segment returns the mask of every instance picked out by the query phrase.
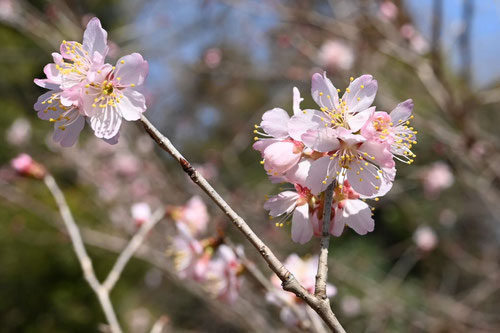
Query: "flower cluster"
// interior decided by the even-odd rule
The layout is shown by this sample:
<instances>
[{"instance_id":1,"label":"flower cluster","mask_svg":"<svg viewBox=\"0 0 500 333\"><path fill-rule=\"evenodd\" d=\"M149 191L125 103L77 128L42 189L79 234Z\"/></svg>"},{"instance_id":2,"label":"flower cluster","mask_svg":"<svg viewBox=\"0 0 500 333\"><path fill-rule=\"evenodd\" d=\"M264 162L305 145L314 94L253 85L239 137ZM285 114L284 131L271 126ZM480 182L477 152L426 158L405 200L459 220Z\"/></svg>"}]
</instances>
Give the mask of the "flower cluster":
<instances>
[{"instance_id":1,"label":"flower cluster","mask_svg":"<svg viewBox=\"0 0 500 333\"><path fill-rule=\"evenodd\" d=\"M238 256L232 248L222 243L222 239L218 237L201 237L206 232L209 216L205 204L197 195L189 200L185 206L177 207L170 207L168 211L169 215L175 221L178 234L172 238L171 246L168 252L173 259L176 271L181 278L188 278L201 283L210 294L223 301L234 302L238 296L243 282L242 275L244 268L240 261Z\"/></svg>"},{"instance_id":2,"label":"flower cluster","mask_svg":"<svg viewBox=\"0 0 500 333\"><path fill-rule=\"evenodd\" d=\"M285 110L277 108L265 112L260 125L255 125L254 133L259 134L253 147L262 153L264 167L272 182L287 182L292 184L295 191L286 191L268 198L264 208L270 211L271 218L281 216L276 226L283 226L283 222L292 216L292 238L295 242L304 243L310 240L312 236L320 234L324 201L323 191L333 182L336 186L332 211L330 233L339 237L346 225L362 235L374 229L371 208L363 200L372 199L377 201L390 190L396 173L395 160L411 164L415 155L411 150L416 141L416 132L409 125L412 118L413 101L409 99L397 105L392 112L377 111L373 103L377 90L377 81L370 75L364 75L356 79L352 78L349 86L342 97L326 75L314 74L312 78L312 97L319 108L302 110L300 104L302 99L297 88L293 89L293 114L291 118Z\"/></svg>"},{"instance_id":3,"label":"flower cluster","mask_svg":"<svg viewBox=\"0 0 500 333\"><path fill-rule=\"evenodd\" d=\"M275 289L267 293L266 297L267 301L281 308L280 317L284 323L291 327L301 326L302 323L308 320L308 315L316 315L316 313L308 313L307 306L303 300L297 297L292 293L284 291L281 286L281 281L276 275L272 275L271 281ZM314 256L302 259L296 254L289 255L284 264L292 272L295 277L309 292L314 293L315 283L315 273L317 269L318 260L318 256ZM333 297L337 292L336 287L327 283L326 289L328 298ZM295 312L291 309L295 304L297 312Z\"/></svg>"},{"instance_id":4,"label":"flower cluster","mask_svg":"<svg viewBox=\"0 0 500 333\"><path fill-rule=\"evenodd\" d=\"M109 49L106 32L97 18L93 18L89 22L83 36L83 42L63 41L60 48L60 53L52 53L54 63L47 64L44 69L46 79L35 79L35 84L50 90L40 96L34 106L40 119L49 121L54 123L54 129L53 140L64 147L72 146L77 140L86 122L90 125L96 136L112 144L117 142L122 119L130 121L138 120L146 108L144 96L136 90L138 86L142 85L148 72L148 64L138 52L120 58L115 67L104 62Z\"/></svg>"}]
</instances>

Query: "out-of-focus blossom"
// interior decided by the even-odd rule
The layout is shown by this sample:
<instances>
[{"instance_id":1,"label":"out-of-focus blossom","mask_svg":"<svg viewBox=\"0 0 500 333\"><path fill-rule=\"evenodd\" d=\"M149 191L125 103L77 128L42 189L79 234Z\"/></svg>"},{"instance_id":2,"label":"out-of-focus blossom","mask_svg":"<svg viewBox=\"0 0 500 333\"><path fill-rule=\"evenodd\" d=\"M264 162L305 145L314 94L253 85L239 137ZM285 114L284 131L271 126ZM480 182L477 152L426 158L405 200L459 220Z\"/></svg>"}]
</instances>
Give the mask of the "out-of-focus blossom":
<instances>
[{"instance_id":1,"label":"out-of-focus blossom","mask_svg":"<svg viewBox=\"0 0 500 333\"><path fill-rule=\"evenodd\" d=\"M222 58L222 51L218 48L211 48L206 51L204 55L204 59L205 65L209 68L213 69L218 67L220 65Z\"/></svg>"},{"instance_id":2,"label":"out-of-focus blossom","mask_svg":"<svg viewBox=\"0 0 500 333\"><path fill-rule=\"evenodd\" d=\"M334 71L340 70L345 71L351 69L354 62L354 53L351 47L344 42L339 40L327 40L321 47L318 53L318 61L321 66L327 69Z\"/></svg>"},{"instance_id":3,"label":"out-of-focus blossom","mask_svg":"<svg viewBox=\"0 0 500 333\"><path fill-rule=\"evenodd\" d=\"M291 327L299 326L301 322L307 319L306 304L292 293L282 290L280 279L276 275L272 275L271 281L275 289L267 294L266 298L269 302L278 306L281 308L280 317L284 323ZM318 257L314 256L302 260L297 254L292 254L287 257L284 264L287 268L294 276L309 292L314 293L315 283L315 276L317 271ZM336 287L330 284L327 284L327 297L333 297L337 292ZM297 314L290 311L290 306L294 305L298 307L300 314L297 318Z\"/></svg>"},{"instance_id":4,"label":"out-of-focus blossom","mask_svg":"<svg viewBox=\"0 0 500 333\"><path fill-rule=\"evenodd\" d=\"M200 164L194 164L193 167L206 179L210 181L218 176L218 172L217 168L213 163L207 162L208 163Z\"/></svg>"},{"instance_id":5,"label":"out-of-focus blossom","mask_svg":"<svg viewBox=\"0 0 500 333\"><path fill-rule=\"evenodd\" d=\"M174 207L170 209L170 216L178 223L186 225L192 234L196 236L202 233L206 230L209 219L207 208L205 204L199 196L193 196L186 204L185 206Z\"/></svg>"},{"instance_id":6,"label":"out-of-focus blossom","mask_svg":"<svg viewBox=\"0 0 500 333\"><path fill-rule=\"evenodd\" d=\"M360 301L357 297L350 295L343 297L340 303L341 309L345 316L350 317L354 317L358 315L361 311L361 303Z\"/></svg>"},{"instance_id":7,"label":"out-of-focus blossom","mask_svg":"<svg viewBox=\"0 0 500 333\"><path fill-rule=\"evenodd\" d=\"M232 303L236 301L240 292L242 286L243 280L241 275L244 268L237 256L229 246L222 244L218 248L213 259L208 266L207 277L205 284L208 291L217 298L228 303Z\"/></svg>"},{"instance_id":8,"label":"out-of-focus blossom","mask_svg":"<svg viewBox=\"0 0 500 333\"><path fill-rule=\"evenodd\" d=\"M205 246L193 236L187 226L181 223L176 223L178 234L174 237L172 239L171 245L168 251L169 255L173 258L175 270L179 274L180 278L189 278L198 281L205 281L207 272L211 257L211 253L205 250Z\"/></svg>"},{"instance_id":9,"label":"out-of-focus blossom","mask_svg":"<svg viewBox=\"0 0 500 333\"><path fill-rule=\"evenodd\" d=\"M434 249L438 242L438 238L436 234L433 229L428 226L421 226L416 229L413 235L413 239L418 248L423 251L428 252Z\"/></svg>"},{"instance_id":10,"label":"out-of-focus blossom","mask_svg":"<svg viewBox=\"0 0 500 333\"><path fill-rule=\"evenodd\" d=\"M391 21L397 17L399 11L397 6L391 1L387 0L385 0L380 4L379 11L380 17L385 20L390 21Z\"/></svg>"},{"instance_id":11,"label":"out-of-focus blossom","mask_svg":"<svg viewBox=\"0 0 500 333\"><path fill-rule=\"evenodd\" d=\"M14 19L17 13L17 9L15 1L11 0L0 0L0 18L4 20L8 20L9 21Z\"/></svg>"},{"instance_id":12,"label":"out-of-focus blossom","mask_svg":"<svg viewBox=\"0 0 500 333\"><path fill-rule=\"evenodd\" d=\"M422 174L422 180L425 194L430 198L435 198L439 196L440 192L452 186L454 182L454 177L452 172L449 166L445 162L438 161L429 166L430 167L425 168Z\"/></svg>"},{"instance_id":13,"label":"out-of-focus blossom","mask_svg":"<svg viewBox=\"0 0 500 333\"><path fill-rule=\"evenodd\" d=\"M429 44L421 34L410 24L405 24L400 28L400 32L403 38L407 39L409 41L410 45L414 51L420 54L424 54L428 52L430 48Z\"/></svg>"},{"instance_id":14,"label":"out-of-focus blossom","mask_svg":"<svg viewBox=\"0 0 500 333\"><path fill-rule=\"evenodd\" d=\"M138 158L134 155L130 153L117 153L114 158L113 165L118 173L125 176L132 177L138 173L140 168L140 162Z\"/></svg>"},{"instance_id":15,"label":"out-of-focus blossom","mask_svg":"<svg viewBox=\"0 0 500 333\"><path fill-rule=\"evenodd\" d=\"M7 141L12 145L18 146L24 144L28 142L31 136L31 126L28 120L24 118L17 118L7 130L6 137Z\"/></svg>"},{"instance_id":16,"label":"out-of-focus blossom","mask_svg":"<svg viewBox=\"0 0 500 333\"><path fill-rule=\"evenodd\" d=\"M45 168L40 164L32 159L30 155L23 153L11 160L10 164L15 171L21 175L26 176L32 177L38 179L42 179L47 173Z\"/></svg>"},{"instance_id":17,"label":"out-of-focus blossom","mask_svg":"<svg viewBox=\"0 0 500 333\"><path fill-rule=\"evenodd\" d=\"M152 214L151 209L148 203L142 202L138 203L136 203L132 205L131 210L131 214L133 219L136 224L136 226L139 226L148 221Z\"/></svg>"}]
</instances>

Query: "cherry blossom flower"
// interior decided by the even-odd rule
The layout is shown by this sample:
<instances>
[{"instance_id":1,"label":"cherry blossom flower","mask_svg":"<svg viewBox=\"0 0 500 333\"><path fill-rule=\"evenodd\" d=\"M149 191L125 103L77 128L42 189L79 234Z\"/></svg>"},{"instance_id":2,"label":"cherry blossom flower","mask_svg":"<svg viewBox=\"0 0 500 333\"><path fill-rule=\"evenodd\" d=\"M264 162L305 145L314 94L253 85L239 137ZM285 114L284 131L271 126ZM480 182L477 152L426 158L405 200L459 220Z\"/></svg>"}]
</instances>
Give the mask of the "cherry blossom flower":
<instances>
[{"instance_id":1,"label":"cherry blossom flower","mask_svg":"<svg viewBox=\"0 0 500 333\"><path fill-rule=\"evenodd\" d=\"M105 65L98 70L94 80L92 82L85 85L81 108L85 116L89 117L89 122L95 134L98 138L111 139L117 135L121 125L122 118L129 121L138 120L146 108L144 95L136 90L136 86L142 85L148 72L148 64L138 52L119 58L117 66Z\"/></svg>"},{"instance_id":2,"label":"cherry blossom flower","mask_svg":"<svg viewBox=\"0 0 500 333\"><path fill-rule=\"evenodd\" d=\"M31 136L31 127L30 123L27 119L23 118L17 118L7 130L6 135L6 140L12 145L19 146L24 144L28 142Z\"/></svg>"},{"instance_id":3,"label":"cherry blossom flower","mask_svg":"<svg viewBox=\"0 0 500 333\"><path fill-rule=\"evenodd\" d=\"M387 0L384 0L380 5L379 9L379 13L383 20L391 21L397 17L399 11L397 6L391 1Z\"/></svg>"},{"instance_id":4,"label":"cherry blossom flower","mask_svg":"<svg viewBox=\"0 0 500 333\"><path fill-rule=\"evenodd\" d=\"M415 231L413 235L413 239L418 248L424 252L428 252L434 249L438 243L438 239L436 234L433 229L428 226L419 226Z\"/></svg>"},{"instance_id":5,"label":"cherry blossom flower","mask_svg":"<svg viewBox=\"0 0 500 333\"><path fill-rule=\"evenodd\" d=\"M40 164L32 159L30 155L23 153L11 160L10 164L15 171L21 175L26 176L32 177L38 179L42 179L47 173L45 168Z\"/></svg>"},{"instance_id":6,"label":"cherry blossom flower","mask_svg":"<svg viewBox=\"0 0 500 333\"><path fill-rule=\"evenodd\" d=\"M148 204L144 202L140 202L132 205L131 209L131 213L132 217L136 224L136 226L140 226L141 225L150 219L152 213L149 204Z\"/></svg>"},{"instance_id":7,"label":"cherry blossom flower","mask_svg":"<svg viewBox=\"0 0 500 333\"><path fill-rule=\"evenodd\" d=\"M294 167L299 161L302 155L302 151L304 147L303 143L290 137L288 129L288 123L290 119L289 114L284 110L280 108L275 108L264 113L260 126L255 125L254 133L264 136L266 138L254 138L257 142L254 143L253 148L261 152L263 159L262 163L269 175L276 176L283 176L286 172ZM294 106L293 104L294 114L300 113L300 103L302 99L297 88L293 89L294 98L293 96ZM258 131L257 128L262 128L264 133Z\"/></svg>"},{"instance_id":8,"label":"cherry blossom flower","mask_svg":"<svg viewBox=\"0 0 500 333\"><path fill-rule=\"evenodd\" d=\"M292 293L282 290L281 281L277 276L273 275L271 281L275 289L267 293L266 297L267 301L280 307L281 308L280 317L284 323L291 327L295 327L300 326L301 322L308 318L307 309L307 305L299 298ZM309 292L314 293L315 283L315 277L317 269L318 260L318 256L312 256L302 260L297 254L293 253L287 257L284 263L287 268L295 277ZM337 291L336 287L328 283L327 286L327 297L332 297L336 295ZM300 313L292 312L289 308L295 304ZM316 315L315 313L310 315Z\"/></svg>"},{"instance_id":9,"label":"cherry blossom flower","mask_svg":"<svg viewBox=\"0 0 500 333\"><path fill-rule=\"evenodd\" d=\"M170 210L170 214L173 219L178 223L184 224L190 231L194 235L198 235L202 233L206 230L209 219L207 208L204 202L199 196L195 195L187 202L185 206L175 207Z\"/></svg>"},{"instance_id":10,"label":"cherry blossom flower","mask_svg":"<svg viewBox=\"0 0 500 333\"><path fill-rule=\"evenodd\" d=\"M318 53L318 61L320 65L326 68L333 70L341 70L345 71L351 69L354 62L354 53L351 47L350 47L345 43L341 41L337 40L327 40L321 47Z\"/></svg>"},{"instance_id":11,"label":"cherry blossom flower","mask_svg":"<svg viewBox=\"0 0 500 333\"><path fill-rule=\"evenodd\" d=\"M430 198L436 198L440 193L442 191L452 186L454 182L454 177L452 172L449 166L445 162L438 161L425 168L422 174L422 178L424 189L425 195Z\"/></svg>"},{"instance_id":12,"label":"cherry blossom flower","mask_svg":"<svg viewBox=\"0 0 500 333\"><path fill-rule=\"evenodd\" d=\"M337 186L334 193L335 199L334 210L334 221L331 233L336 236L340 236L342 233L346 225L353 229L358 234L363 235L374 230L374 223L370 206L360 199L360 195L354 191L347 180L341 185Z\"/></svg>"},{"instance_id":13,"label":"cherry blossom flower","mask_svg":"<svg viewBox=\"0 0 500 333\"><path fill-rule=\"evenodd\" d=\"M203 281L206 279L206 275L211 258L211 254L205 250L205 246L198 240L194 238L187 226L181 223L176 223L178 234L172 238L171 244L167 252L174 259L174 267L180 278L189 278L198 281Z\"/></svg>"},{"instance_id":14,"label":"cherry blossom flower","mask_svg":"<svg viewBox=\"0 0 500 333\"><path fill-rule=\"evenodd\" d=\"M243 267L234 251L229 246L222 244L218 248L213 258L208 267L205 286L210 293L219 299L226 302L231 303L235 302L237 299L242 286L243 281L241 274L243 271Z\"/></svg>"},{"instance_id":15,"label":"cherry blossom flower","mask_svg":"<svg viewBox=\"0 0 500 333\"><path fill-rule=\"evenodd\" d=\"M313 235L313 225L309 218L309 201L311 200L312 196L309 189L301 187L300 185L294 185L297 192L289 191L285 191L269 198L264 205L265 209L270 211L270 216L273 217L283 216L281 220L287 220L291 214L292 216L292 240L301 244L303 244L309 241ZM277 226L283 223L277 222Z\"/></svg>"},{"instance_id":16,"label":"cherry blossom flower","mask_svg":"<svg viewBox=\"0 0 500 333\"><path fill-rule=\"evenodd\" d=\"M409 164L413 163L413 158L417 156L411 150L412 146L417 143L416 138L417 131L410 127L410 120L413 119L412 110L414 105L412 100L409 99L400 104L389 114L382 111L374 112L370 120L364 126L361 130L361 134L366 138L380 142L389 144L391 153L395 155L398 160Z\"/></svg>"}]
</instances>

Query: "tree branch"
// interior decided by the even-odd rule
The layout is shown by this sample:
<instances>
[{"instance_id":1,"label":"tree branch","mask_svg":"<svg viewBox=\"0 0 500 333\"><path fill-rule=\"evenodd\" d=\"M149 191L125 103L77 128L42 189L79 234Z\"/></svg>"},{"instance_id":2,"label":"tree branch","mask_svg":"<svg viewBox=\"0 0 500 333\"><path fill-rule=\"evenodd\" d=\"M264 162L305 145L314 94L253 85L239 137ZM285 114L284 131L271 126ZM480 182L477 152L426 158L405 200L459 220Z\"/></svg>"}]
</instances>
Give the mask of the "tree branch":
<instances>
[{"instance_id":1,"label":"tree branch","mask_svg":"<svg viewBox=\"0 0 500 333\"><path fill-rule=\"evenodd\" d=\"M234 226L243 233L248 240L257 250L273 271L280 278L284 290L292 292L298 297L302 299L318 313L332 331L340 333L345 332L332 311L330 307L328 299L323 300L308 292L295 278L269 248L254 232L248 225L227 203L205 179L202 175L198 173L165 136L143 115L140 120L146 130L157 144L177 161L195 184L199 186L228 217Z\"/></svg>"},{"instance_id":2,"label":"tree branch","mask_svg":"<svg viewBox=\"0 0 500 333\"><path fill-rule=\"evenodd\" d=\"M322 236L320 244L320 253L318 263L318 268L316 277L315 290L315 295L322 299L327 299L327 294L326 289L328 270L328 253L330 238L330 225L331 209L333 198L333 193L335 185L335 182L332 182L327 188L325 192L324 206L323 211L323 217Z\"/></svg>"}]
</instances>

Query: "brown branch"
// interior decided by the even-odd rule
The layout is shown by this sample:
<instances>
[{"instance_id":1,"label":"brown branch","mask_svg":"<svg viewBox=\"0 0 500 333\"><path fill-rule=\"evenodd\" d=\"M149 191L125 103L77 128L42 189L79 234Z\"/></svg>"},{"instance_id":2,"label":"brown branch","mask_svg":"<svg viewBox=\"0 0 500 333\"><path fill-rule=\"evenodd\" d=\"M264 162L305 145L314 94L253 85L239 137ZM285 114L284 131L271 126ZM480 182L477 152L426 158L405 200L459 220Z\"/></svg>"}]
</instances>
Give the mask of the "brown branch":
<instances>
[{"instance_id":1,"label":"brown branch","mask_svg":"<svg viewBox=\"0 0 500 333\"><path fill-rule=\"evenodd\" d=\"M202 175L198 173L165 136L145 117L141 115L141 121L145 129L159 146L168 153L180 164L182 168L195 184L199 186L228 217L234 226L243 233L247 239L261 255L268 265L281 280L283 289L293 293L298 297L302 299L317 312L333 332L341 333L345 332L341 325L332 311L328 300L321 299L310 293L306 290L269 248L254 232L248 225L227 203L209 183L205 179Z\"/></svg>"}]
</instances>

